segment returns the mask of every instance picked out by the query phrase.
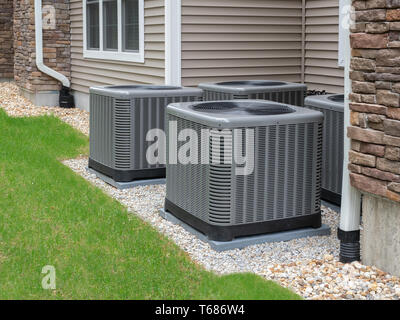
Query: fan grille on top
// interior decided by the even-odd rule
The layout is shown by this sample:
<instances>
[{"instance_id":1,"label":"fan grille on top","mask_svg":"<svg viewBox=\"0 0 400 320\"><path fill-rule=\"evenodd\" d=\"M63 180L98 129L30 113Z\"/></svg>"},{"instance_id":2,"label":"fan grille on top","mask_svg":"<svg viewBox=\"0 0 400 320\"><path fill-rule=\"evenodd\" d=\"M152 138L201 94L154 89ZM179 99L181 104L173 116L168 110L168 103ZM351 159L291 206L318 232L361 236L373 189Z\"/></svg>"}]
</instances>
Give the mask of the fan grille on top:
<instances>
[{"instance_id":1,"label":"fan grille on top","mask_svg":"<svg viewBox=\"0 0 400 320\"><path fill-rule=\"evenodd\" d=\"M210 102L208 103L203 103L196 105L192 107L195 111L211 113L228 113L240 115L277 115L291 113L295 111L286 105L282 105L269 103L257 103L253 104L234 102Z\"/></svg>"}]
</instances>

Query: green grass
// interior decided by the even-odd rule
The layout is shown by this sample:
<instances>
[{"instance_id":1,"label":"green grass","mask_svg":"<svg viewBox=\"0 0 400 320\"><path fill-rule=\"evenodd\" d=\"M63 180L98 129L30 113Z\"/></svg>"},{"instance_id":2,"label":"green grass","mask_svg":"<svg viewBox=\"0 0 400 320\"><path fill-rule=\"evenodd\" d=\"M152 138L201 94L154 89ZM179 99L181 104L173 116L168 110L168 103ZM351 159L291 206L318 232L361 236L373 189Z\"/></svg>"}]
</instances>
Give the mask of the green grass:
<instances>
[{"instance_id":1,"label":"green grass","mask_svg":"<svg viewBox=\"0 0 400 320\"><path fill-rule=\"evenodd\" d=\"M129 214L122 206L60 163L60 159L72 158L88 151L88 139L54 117L24 118L18 119L10 118L0 109L0 299L300 299L296 294L273 283L251 274L241 274L219 277L204 270L189 259L187 255L174 244L138 218ZM42 277L41 271L44 265L52 265L56 267L57 290L44 290L41 285Z\"/></svg>"}]
</instances>

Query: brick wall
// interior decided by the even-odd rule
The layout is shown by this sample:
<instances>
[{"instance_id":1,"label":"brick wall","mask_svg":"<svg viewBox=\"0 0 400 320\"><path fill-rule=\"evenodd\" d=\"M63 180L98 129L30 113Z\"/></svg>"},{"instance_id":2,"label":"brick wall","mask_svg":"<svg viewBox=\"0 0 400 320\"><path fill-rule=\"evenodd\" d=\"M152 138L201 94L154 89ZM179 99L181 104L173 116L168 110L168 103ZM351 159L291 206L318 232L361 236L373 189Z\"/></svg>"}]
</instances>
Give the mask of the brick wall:
<instances>
[{"instance_id":1,"label":"brick wall","mask_svg":"<svg viewBox=\"0 0 400 320\"><path fill-rule=\"evenodd\" d=\"M15 59L15 66L14 70L15 76L15 80L19 86L31 91L36 91L59 90L61 84L52 78L38 71L36 66L35 43L35 33L34 0L14 0L14 37ZM69 0L43 0L43 6L50 5L54 6L56 15L56 27L52 30L43 30L44 61L45 65L70 77L70 31Z\"/></svg>"},{"instance_id":2,"label":"brick wall","mask_svg":"<svg viewBox=\"0 0 400 320\"><path fill-rule=\"evenodd\" d=\"M13 78L14 73L13 69L14 63L13 38L13 0L0 0L0 79L9 78Z\"/></svg>"},{"instance_id":3,"label":"brick wall","mask_svg":"<svg viewBox=\"0 0 400 320\"><path fill-rule=\"evenodd\" d=\"M348 130L348 135L352 140L349 169L352 185L360 190L400 202L400 0L357 0L353 1L356 21L352 28L351 39L352 53L351 68L352 92L350 96L351 126Z\"/></svg>"}]
</instances>

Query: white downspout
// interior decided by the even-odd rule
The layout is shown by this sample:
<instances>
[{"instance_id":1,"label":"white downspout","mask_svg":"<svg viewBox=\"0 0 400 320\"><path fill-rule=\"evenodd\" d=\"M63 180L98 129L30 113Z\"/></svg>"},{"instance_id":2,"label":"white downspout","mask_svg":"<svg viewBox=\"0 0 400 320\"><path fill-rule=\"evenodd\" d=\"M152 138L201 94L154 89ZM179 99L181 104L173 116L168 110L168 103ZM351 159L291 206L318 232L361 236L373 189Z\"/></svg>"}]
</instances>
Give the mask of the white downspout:
<instances>
[{"instance_id":1,"label":"white downspout","mask_svg":"<svg viewBox=\"0 0 400 320\"><path fill-rule=\"evenodd\" d=\"M35 32L36 54L36 63L37 67L40 71L61 82L64 87L70 88L70 82L68 78L62 74L44 65L43 58L43 42L42 19L43 21L42 12L42 0L35 0Z\"/></svg>"},{"instance_id":2,"label":"white downspout","mask_svg":"<svg viewBox=\"0 0 400 320\"><path fill-rule=\"evenodd\" d=\"M342 40L343 55L343 59L345 70L344 74L345 84L345 89L344 93L345 97L344 122L345 131L344 144L343 182L342 189L342 197L340 221L340 225L338 234L341 241L340 254L340 258L341 262L351 262L360 259L360 225L361 203L361 193L351 185L348 167L349 161L349 152L351 148L351 141L347 136L347 128L351 126L350 119L349 96L351 92L350 67L351 56L350 33L349 28L344 28L341 21L339 21L343 34ZM351 0L340 0L340 11L342 14L345 7L350 8L351 4Z\"/></svg>"},{"instance_id":3,"label":"white downspout","mask_svg":"<svg viewBox=\"0 0 400 320\"><path fill-rule=\"evenodd\" d=\"M165 0L165 84L168 85L181 86L181 0Z\"/></svg>"}]
</instances>

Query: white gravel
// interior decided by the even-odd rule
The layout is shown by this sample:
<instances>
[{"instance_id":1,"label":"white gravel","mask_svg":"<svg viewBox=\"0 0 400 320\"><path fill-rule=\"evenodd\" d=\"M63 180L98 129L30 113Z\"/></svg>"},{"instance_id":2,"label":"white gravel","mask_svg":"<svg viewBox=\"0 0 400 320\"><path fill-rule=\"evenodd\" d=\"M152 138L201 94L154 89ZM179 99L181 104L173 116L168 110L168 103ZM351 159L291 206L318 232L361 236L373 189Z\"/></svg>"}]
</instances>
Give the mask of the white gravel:
<instances>
[{"instance_id":1,"label":"white gravel","mask_svg":"<svg viewBox=\"0 0 400 320\"><path fill-rule=\"evenodd\" d=\"M217 252L213 250L206 244L179 226L162 219L159 215L159 209L163 207L165 192L165 185L142 186L126 190L119 190L105 183L86 170L88 158L67 160L63 163L127 207L129 212L137 215L174 241L179 246L190 255L193 260L202 265L208 270L221 274L225 274L241 272L251 272L261 275L267 279L276 281L282 285L291 288L306 299L400 299L400 279L383 272L373 267L364 266L359 263L345 265L337 261L339 250L339 242L336 235L339 216L336 212L326 207L322 207L323 223L330 225L333 232L330 236L308 238L276 243L270 243L252 246L241 250L237 249L223 252Z\"/></svg>"},{"instance_id":2,"label":"white gravel","mask_svg":"<svg viewBox=\"0 0 400 320\"><path fill-rule=\"evenodd\" d=\"M78 108L68 109L56 107L38 107L32 104L32 102L20 95L20 91L17 85L11 82L0 83L0 108L4 109L9 116L16 117L33 117L47 115L54 115L86 135L89 135L89 113Z\"/></svg>"},{"instance_id":3,"label":"white gravel","mask_svg":"<svg viewBox=\"0 0 400 320\"><path fill-rule=\"evenodd\" d=\"M173 224L161 218L158 212L163 206L165 191L165 185L145 186L127 190L119 190L105 183L86 170L88 159L84 158L63 161L64 164L102 190L125 205L130 213L138 216L174 241L179 246L190 255L192 259L210 271L220 274L226 274L240 272L252 272L291 288L306 299L400 299L400 279L392 276L373 267L364 266L359 263L345 265L337 261L339 246L335 231L338 225L339 214L326 207L322 207L323 223L330 225L333 231L330 237L317 237L270 244L255 245L241 250L234 250L223 252L217 252L179 226ZM89 130L89 114L79 109L68 109L44 107L36 107L26 99L20 96L18 87L12 83L0 83L0 106L11 116L18 117L48 115L52 114L79 130L88 136Z\"/></svg>"}]
</instances>

